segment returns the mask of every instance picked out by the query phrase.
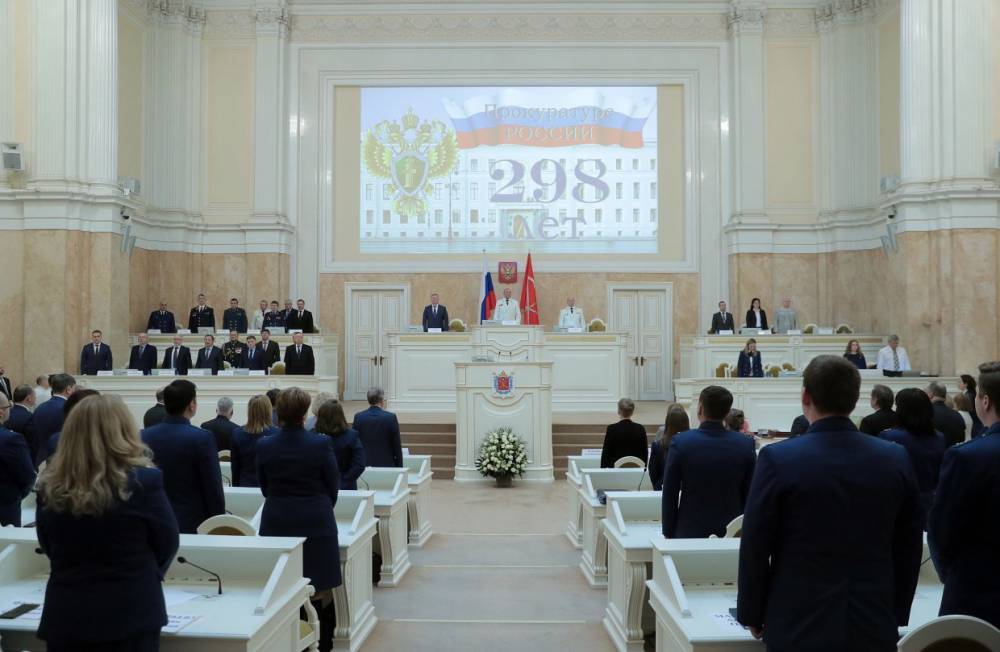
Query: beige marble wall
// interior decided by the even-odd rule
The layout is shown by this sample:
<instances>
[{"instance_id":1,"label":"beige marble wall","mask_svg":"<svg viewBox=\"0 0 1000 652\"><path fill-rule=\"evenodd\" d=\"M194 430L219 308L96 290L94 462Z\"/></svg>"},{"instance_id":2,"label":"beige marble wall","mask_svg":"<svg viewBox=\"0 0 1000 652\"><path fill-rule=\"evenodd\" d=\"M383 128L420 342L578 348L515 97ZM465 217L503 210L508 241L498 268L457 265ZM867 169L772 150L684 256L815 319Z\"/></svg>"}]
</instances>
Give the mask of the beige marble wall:
<instances>
[{"instance_id":1,"label":"beige marble wall","mask_svg":"<svg viewBox=\"0 0 1000 652\"><path fill-rule=\"evenodd\" d=\"M4 368L8 377L14 382L18 382L26 378L24 358L25 308L25 281L24 272L25 242L24 233L19 231L4 231L0 240L0 261L2 261L3 274L0 278L0 367Z\"/></svg>"}]
</instances>

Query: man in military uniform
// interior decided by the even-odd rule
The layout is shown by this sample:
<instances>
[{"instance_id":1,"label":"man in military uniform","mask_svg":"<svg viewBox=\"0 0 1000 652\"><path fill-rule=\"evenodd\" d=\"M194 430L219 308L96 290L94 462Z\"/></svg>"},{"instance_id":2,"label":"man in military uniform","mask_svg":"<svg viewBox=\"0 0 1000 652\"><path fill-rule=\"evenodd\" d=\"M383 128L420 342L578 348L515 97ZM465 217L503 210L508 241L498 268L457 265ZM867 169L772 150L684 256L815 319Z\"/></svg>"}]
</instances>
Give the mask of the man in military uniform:
<instances>
[{"instance_id":1,"label":"man in military uniform","mask_svg":"<svg viewBox=\"0 0 1000 652\"><path fill-rule=\"evenodd\" d=\"M147 331L152 330L158 330L162 333L176 333L175 319L173 313L167 310L167 303L159 303L159 310L153 311L150 315L147 324Z\"/></svg>"},{"instance_id":2,"label":"man in military uniform","mask_svg":"<svg viewBox=\"0 0 1000 652\"><path fill-rule=\"evenodd\" d=\"M230 364L231 368L236 368L240 367L243 356L246 351L247 345L239 340L239 333L235 328L231 328L229 334L229 341L225 342L223 346L223 359Z\"/></svg>"},{"instance_id":3,"label":"man in military uniform","mask_svg":"<svg viewBox=\"0 0 1000 652\"><path fill-rule=\"evenodd\" d=\"M283 328L285 327L285 321L283 312L279 310L278 302L275 300L270 302L270 311L265 314L263 326L265 328L274 328L278 327Z\"/></svg>"},{"instance_id":4,"label":"man in military uniform","mask_svg":"<svg viewBox=\"0 0 1000 652\"><path fill-rule=\"evenodd\" d=\"M199 328L204 327L209 327L215 330L215 323L214 312L212 308L206 304L206 298L204 294L199 294L197 298L198 304L191 309L189 317L189 330L193 333L197 333Z\"/></svg>"},{"instance_id":5,"label":"man in military uniform","mask_svg":"<svg viewBox=\"0 0 1000 652\"><path fill-rule=\"evenodd\" d=\"M239 333L246 333L248 326L248 322L247 315L244 309L240 307L236 298L230 299L230 308L224 311L223 328L236 331Z\"/></svg>"}]
</instances>

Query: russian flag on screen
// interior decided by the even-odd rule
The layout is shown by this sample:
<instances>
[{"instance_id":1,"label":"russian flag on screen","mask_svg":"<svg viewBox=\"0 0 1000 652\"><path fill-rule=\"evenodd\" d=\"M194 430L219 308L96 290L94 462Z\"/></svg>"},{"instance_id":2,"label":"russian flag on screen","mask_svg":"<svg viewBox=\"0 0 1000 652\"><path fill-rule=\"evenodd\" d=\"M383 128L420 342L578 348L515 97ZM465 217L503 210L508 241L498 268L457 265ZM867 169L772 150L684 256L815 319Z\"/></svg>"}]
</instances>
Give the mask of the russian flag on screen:
<instances>
[{"instance_id":1,"label":"russian flag on screen","mask_svg":"<svg viewBox=\"0 0 1000 652\"><path fill-rule=\"evenodd\" d=\"M483 267L483 271L481 279L480 296L480 323L491 318L493 312L497 302L491 275L487 268L484 260Z\"/></svg>"},{"instance_id":2,"label":"russian flag on screen","mask_svg":"<svg viewBox=\"0 0 1000 652\"><path fill-rule=\"evenodd\" d=\"M441 100L455 129L459 148L470 149L482 145L517 145L533 147L565 147L589 144L638 148L643 146L643 129L655 106L655 99L629 97L625 95L609 96L598 89L585 89L567 93L556 106L542 106L528 93L514 89L506 89L502 92L470 98L460 104L446 97Z\"/></svg>"}]
</instances>

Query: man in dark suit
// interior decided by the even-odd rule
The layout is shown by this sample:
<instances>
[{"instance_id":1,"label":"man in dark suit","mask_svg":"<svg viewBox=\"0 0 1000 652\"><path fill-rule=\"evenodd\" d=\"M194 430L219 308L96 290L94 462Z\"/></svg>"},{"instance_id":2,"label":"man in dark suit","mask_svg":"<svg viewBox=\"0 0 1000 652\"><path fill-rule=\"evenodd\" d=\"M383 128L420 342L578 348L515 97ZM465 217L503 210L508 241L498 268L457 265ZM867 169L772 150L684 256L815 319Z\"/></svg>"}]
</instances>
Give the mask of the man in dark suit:
<instances>
[{"instance_id":1,"label":"man in dark suit","mask_svg":"<svg viewBox=\"0 0 1000 652\"><path fill-rule=\"evenodd\" d=\"M222 328L239 333L245 333L248 328L248 320L247 315L244 309L240 307L236 298L231 298L230 303L230 307L224 311Z\"/></svg>"},{"instance_id":2,"label":"man in dark suit","mask_svg":"<svg viewBox=\"0 0 1000 652\"><path fill-rule=\"evenodd\" d=\"M214 310L206 304L206 298L204 294L199 294L197 298L197 305L191 309L189 316L189 321L188 328L193 333L197 333L199 328L206 327L215 328Z\"/></svg>"},{"instance_id":3,"label":"man in dark suit","mask_svg":"<svg viewBox=\"0 0 1000 652\"><path fill-rule=\"evenodd\" d=\"M52 435L61 431L64 419L64 408L66 399L76 391L75 379L70 374L53 374L49 379L52 395L50 399L36 408L33 417L36 447L34 452L36 465L43 461L41 453L47 452L47 442Z\"/></svg>"},{"instance_id":4,"label":"man in dark suit","mask_svg":"<svg viewBox=\"0 0 1000 652\"><path fill-rule=\"evenodd\" d=\"M369 409L358 413L354 416L353 427L359 434L365 453L368 466L383 467L403 467L401 440L399 426L396 415L384 409L384 392L378 388L372 388L367 393Z\"/></svg>"},{"instance_id":5,"label":"man in dark suit","mask_svg":"<svg viewBox=\"0 0 1000 652\"><path fill-rule=\"evenodd\" d=\"M294 311L293 306L291 299L286 299L284 303L284 307L281 312L282 318L286 324L286 328L288 328L287 324L291 318Z\"/></svg>"},{"instance_id":6,"label":"man in dark suit","mask_svg":"<svg viewBox=\"0 0 1000 652\"><path fill-rule=\"evenodd\" d=\"M224 367L224 360L222 352L219 348L214 345L215 339L213 335L204 335L204 347L198 350L195 368L202 369L210 369L212 375L217 375Z\"/></svg>"},{"instance_id":7,"label":"man in dark suit","mask_svg":"<svg viewBox=\"0 0 1000 652\"><path fill-rule=\"evenodd\" d=\"M861 432L877 437L882 431L896 427L897 417L893 410L894 396L892 389L884 385L878 384L873 387L870 396L870 405L876 411L862 418L859 428Z\"/></svg>"},{"instance_id":8,"label":"man in dark suit","mask_svg":"<svg viewBox=\"0 0 1000 652\"><path fill-rule=\"evenodd\" d=\"M615 462L621 458L631 456L640 459L645 465L648 461L648 439L644 426L630 420L635 408L633 400L626 398L618 400L617 411L620 420L616 423L607 426L601 454L601 468L614 468Z\"/></svg>"},{"instance_id":9,"label":"man in dark suit","mask_svg":"<svg viewBox=\"0 0 1000 652\"><path fill-rule=\"evenodd\" d=\"M263 349L256 341L256 337L251 335L247 337L245 350L239 362L239 367L248 369L252 371L266 370L264 363L265 355Z\"/></svg>"},{"instance_id":10,"label":"man in dark suit","mask_svg":"<svg viewBox=\"0 0 1000 652\"><path fill-rule=\"evenodd\" d=\"M13 400L13 396L12 385L9 379L5 375L5 370L1 364L0 367L0 394L8 398L8 400Z\"/></svg>"},{"instance_id":11,"label":"man in dark suit","mask_svg":"<svg viewBox=\"0 0 1000 652\"><path fill-rule=\"evenodd\" d=\"M946 405L947 389L943 384L935 381L930 383L925 391L931 400L934 411L934 429L943 433L949 446L965 442L965 423L960 414L955 410Z\"/></svg>"},{"instance_id":12,"label":"man in dark suit","mask_svg":"<svg viewBox=\"0 0 1000 652\"><path fill-rule=\"evenodd\" d=\"M0 427L0 527L10 525L21 527L21 502L32 490L36 477L35 469L27 443L22 435L6 428ZM0 396L0 420L6 420L12 404L6 396Z\"/></svg>"},{"instance_id":13,"label":"man in dark suit","mask_svg":"<svg viewBox=\"0 0 1000 652\"><path fill-rule=\"evenodd\" d=\"M264 316L264 321L263 323L264 329L273 328L286 328L286 323L283 312L279 309L277 301L270 301L270 309Z\"/></svg>"},{"instance_id":14,"label":"man in dark suit","mask_svg":"<svg viewBox=\"0 0 1000 652\"><path fill-rule=\"evenodd\" d=\"M723 330L727 330L735 333L735 329L733 315L727 311L727 305L725 301L719 301L719 311L713 315L711 328L709 334L715 334Z\"/></svg>"},{"instance_id":15,"label":"man in dark suit","mask_svg":"<svg viewBox=\"0 0 1000 652\"><path fill-rule=\"evenodd\" d=\"M907 624L921 564L923 515L919 505L919 491L909 458L904 447L858 432L850 418L859 396L860 376L857 368L842 356L822 355L813 359L803 372L802 407L810 426L807 435L761 449L744 515L740 544L737 620L765 642L769 650L838 650L895 651L899 627Z\"/></svg>"},{"instance_id":16,"label":"man in dark suit","mask_svg":"<svg viewBox=\"0 0 1000 652\"><path fill-rule=\"evenodd\" d=\"M143 427L146 428L159 424L167 415L164 403L164 389L162 388L157 390L155 394L156 400L156 404L145 412L143 420Z\"/></svg>"},{"instance_id":17,"label":"man in dark suit","mask_svg":"<svg viewBox=\"0 0 1000 652\"><path fill-rule=\"evenodd\" d=\"M128 368L142 371L144 375L151 375L152 369L157 366L156 348L148 344L148 336L144 332L137 335L138 344L132 347L130 354L130 358Z\"/></svg>"},{"instance_id":18,"label":"man in dark suit","mask_svg":"<svg viewBox=\"0 0 1000 652\"><path fill-rule=\"evenodd\" d=\"M18 385L13 392L13 404L6 422L2 425L8 429L22 435L31 453L31 459L34 460L34 454L37 447L33 417L33 410L36 399L33 388L28 385Z\"/></svg>"},{"instance_id":19,"label":"man in dark suit","mask_svg":"<svg viewBox=\"0 0 1000 652\"><path fill-rule=\"evenodd\" d=\"M190 349L183 345L183 337L179 335L175 335L173 339L173 346L166 349L161 367L163 369L174 369L177 375L186 375L192 364Z\"/></svg>"},{"instance_id":20,"label":"man in dark suit","mask_svg":"<svg viewBox=\"0 0 1000 652\"><path fill-rule=\"evenodd\" d=\"M422 319L423 332L427 332L429 328L439 328L444 332L449 331L449 319L446 306L439 304L439 294L433 293L430 297L431 303L424 308Z\"/></svg>"},{"instance_id":21,"label":"man in dark suit","mask_svg":"<svg viewBox=\"0 0 1000 652\"><path fill-rule=\"evenodd\" d=\"M190 418L197 413L196 386L188 380L177 379L164 388L164 400L167 416L160 424L144 429L141 434L142 440L153 451L153 462L162 470L165 489L176 516L180 532L189 534L196 533L197 527L208 518L226 512L218 454L214 438L210 432L190 425Z\"/></svg>"},{"instance_id":22,"label":"man in dark suit","mask_svg":"<svg viewBox=\"0 0 1000 652\"><path fill-rule=\"evenodd\" d=\"M732 405L733 395L723 387L709 386L701 391L698 408L699 428L674 435L669 447L663 481L662 500L662 531L666 538L705 538L712 534L723 536L729 521L742 514L753 474L755 461L755 445L752 437L727 430L723 422Z\"/></svg>"},{"instance_id":23,"label":"man in dark suit","mask_svg":"<svg viewBox=\"0 0 1000 652\"><path fill-rule=\"evenodd\" d=\"M285 354L285 358L286 375L313 375L315 372L315 362L312 347L303 343L304 336L300 333L293 334L293 343L286 348Z\"/></svg>"},{"instance_id":24,"label":"man in dark suit","mask_svg":"<svg viewBox=\"0 0 1000 652\"><path fill-rule=\"evenodd\" d=\"M1000 522L995 516L1000 513L1000 492L997 479L1000 475L1000 362L980 364L975 407L984 428L982 436L946 450L928 524L928 539L936 567L944 584L940 615L963 614L982 619L1000 628L1000 533Z\"/></svg>"},{"instance_id":25,"label":"man in dark suit","mask_svg":"<svg viewBox=\"0 0 1000 652\"><path fill-rule=\"evenodd\" d=\"M800 415L793 420L789 437L795 437L806 433L809 426L809 422L805 415Z\"/></svg>"},{"instance_id":26,"label":"man in dark suit","mask_svg":"<svg viewBox=\"0 0 1000 652\"><path fill-rule=\"evenodd\" d=\"M273 364L281 360L279 345L274 341L270 339L270 329L264 328L261 333L261 340L260 347L263 351L264 357L263 362L264 368L268 373Z\"/></svg>"},{"instance_id":27,"label":"man in dark suit","mask_svg":"<svg viewBox=\"0 0 1000 652\"><path fill-rule=\"evenodd\" d=\"M201 424L201 428L213 433L218 451L231 450L231 440L232 432L237 429L237 425L231 421L233 414L233 401L228 397L221 397L217 403L217 413L216 417Z\"/></svg>"},{"instance_id":28,"label":"man in dark suit","mask_svg":"<svg viewBox=\"0 0 1000 652\"><path fill-rule=\"evenodd\" d=\"M176 328L175 319L173 313L167 310L167 304L160 302L158 310L151 312L147 324L147 330L158 330L162 333L176 333Z\"/></svg>"},{"instance_id":29,"label":"man in dark suit","mask_svg":"<svg viewBox=\"0 0 1000 652\"><path fill-rule=\"evenodd\" d=\"M302 298L297 301L297 309L291 312L287 320L287 329L300 329L305 333L311 333L315 332L312 313L305 309L305 302Z\"/></svg>"},{"instance_id":30,"label":"man in dark suit","mask_svg":"<svg viewBox=\"0 0 1000 652\"><path fill-rule=\"evenodd\" d=\"M96 375L98 371L109 371L113 369L112 353L110 347L102 342L102 333L99 329L92 331L92 343L84 346L81 352L80 371L82 375Z\"/></svg>"}]
</instances>

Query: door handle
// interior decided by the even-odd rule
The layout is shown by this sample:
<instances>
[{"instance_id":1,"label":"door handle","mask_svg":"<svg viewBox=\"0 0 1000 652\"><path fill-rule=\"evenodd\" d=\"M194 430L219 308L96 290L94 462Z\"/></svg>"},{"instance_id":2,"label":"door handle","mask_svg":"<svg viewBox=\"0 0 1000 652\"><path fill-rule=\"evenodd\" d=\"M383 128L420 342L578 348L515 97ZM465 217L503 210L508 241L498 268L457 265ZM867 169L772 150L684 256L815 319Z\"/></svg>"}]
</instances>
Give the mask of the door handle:
<instances>
[{"instance_id":1,"label":"door handle","mask_svg":"<svg viewBox=\"0 0 1000 652\"><path fill-rule=\"evenodd\" d=\"M377 356L373 356L370 361L374 364L372 365L377 365Z\"/></svg>"},{"instance_id":2,"label":"door handle","mask_svg":"<svg viewBox=\"0 0 1000 652\"><path fill-rule=\"evenodd\" d=\"M644 356L640 356L640 366L644 366L645 359Z\"/></svg>"},{"instance_id":3,"label":"door handle","mask_svg":"<svg viewBox=\"0 0 1000 652\"><path fill-rule=\"evenodd\" d=\"M384 357L382 356L378 356L379 361L378 362L379 365L382 366L384 361Z\"/></svg>"}]
</instances>

